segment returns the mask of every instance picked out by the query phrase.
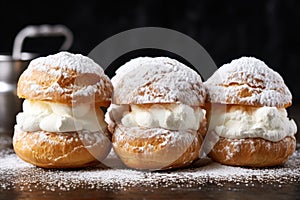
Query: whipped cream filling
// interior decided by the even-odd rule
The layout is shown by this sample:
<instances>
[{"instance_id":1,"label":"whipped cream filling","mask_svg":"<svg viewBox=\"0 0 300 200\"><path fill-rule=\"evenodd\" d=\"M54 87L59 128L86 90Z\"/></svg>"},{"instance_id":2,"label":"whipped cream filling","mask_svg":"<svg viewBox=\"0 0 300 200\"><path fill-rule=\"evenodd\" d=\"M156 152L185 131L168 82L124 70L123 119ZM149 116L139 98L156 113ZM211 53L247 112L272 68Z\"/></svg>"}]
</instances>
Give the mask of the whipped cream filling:
<instances>
[{"instance_id":1,"label":"whipped cream filling","mask_svg":"<svg viewBox=\"0 0 300 200\"><path fill-rule=\"evenodd\" d=\"M93 132L101 129L106 126L104 119L103 112L99 109L95 109L94 105L90 104L80 104L73 108L67 105L57 103L49 102L36 101L24 100L23 105L23 111L18 114L16 118L17 122L17 125L21 130L30 132L35 131L39 131L41 130L51 132L68 132L84 130L88 130Z\"/></svg>"},{"instance_id":2,"label":"whipped cream filling","mask_svg":"<svg viewBox=\"0 0 300 200\"><path fill-rule=\"evenodd\" d=\"M235 138L239 139L246 138L262 138L271 141L275 142L279 141L287 136L293 136L297 131L297 127L294 120L288 118L286 109L282 108L270 107L254 107L232 106L226 110L226 105L216 105L212 107L211 120L209 128L209 131L214 131L218 135L222 137L229 138Z\"/></svg>"},{"instance_id":3,"label":"whipped cream filling","mask_svg":"<svg viewBox=\"0 0 300 200\"><path fill-rule=\"evenodd\" d=\"M109 112L110 119L118 123L122 123L124 126L131 127L137 127L137 126L149 128L163 128L171 130L186 130L190 129L194 130L198 130L200 126L200 122L205 118L206 111L198 107L192 107L187 105L181 104L171 104L163 105L156 104L152 105L132 105L128 106L124 105L111 105Z\"/></svg>"}]
</instances>

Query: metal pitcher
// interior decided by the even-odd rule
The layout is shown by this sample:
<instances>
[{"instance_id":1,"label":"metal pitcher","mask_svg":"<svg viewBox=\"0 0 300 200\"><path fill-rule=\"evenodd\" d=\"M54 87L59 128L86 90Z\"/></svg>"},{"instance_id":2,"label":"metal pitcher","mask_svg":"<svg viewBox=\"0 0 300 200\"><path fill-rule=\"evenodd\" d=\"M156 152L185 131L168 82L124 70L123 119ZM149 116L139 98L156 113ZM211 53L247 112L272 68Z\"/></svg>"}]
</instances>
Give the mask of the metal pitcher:
<instances>
[{"instance_id":1,"label":"metal pitcher","mask_svg":"<svg viewBox=\"0 0 300 200\"><path fill-rule=\"evenodd\" d=\"M71 31L66 27L62 25L42 25L40 26L28 26L21 30L17 35L14 42L13 51L12 55L6 54L0 54L0 135L12 136L16 119L15 121L16 114L22 110L22 100L17 97L16 92L17 85L18 79L20 75L27 67L30 61L38 56L38 54L30 53L26 52L22 52L23 45L25 38L30 38L60 36L64 36L65 39L60 49L61 50L67 50L71 47L73 40L73 35Z\"/></svg>"}]
</instances>

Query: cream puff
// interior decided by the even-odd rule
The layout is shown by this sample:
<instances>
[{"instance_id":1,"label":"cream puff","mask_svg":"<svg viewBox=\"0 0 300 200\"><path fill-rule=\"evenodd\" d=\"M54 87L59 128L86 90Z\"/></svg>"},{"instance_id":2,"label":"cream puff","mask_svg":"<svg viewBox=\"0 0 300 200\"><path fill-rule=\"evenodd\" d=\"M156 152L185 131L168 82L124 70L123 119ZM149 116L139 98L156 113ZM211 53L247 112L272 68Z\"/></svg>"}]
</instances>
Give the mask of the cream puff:
<instances>
[{"instance_id":1,"label":"cream puff","mask_svg":"<svg viewBox=\"0 0 300 200\"><path fill-rule=\"evenodd\" d=\"M210 109L208 109L210 123L207 134L208 138L214 135L219 139L215 144L206 143L211 145L209 155L212 159L223 164L239 166L262 167L280 165L286 162L295 150L296 142L295 136L297 129L295 122L289 118L286 110L292 103L292 96L284 81L281 76L270 68L262 61L252 57L242 57L222 66L204 83L207 88L208 92L207 104Z\"/></svg>"},{"instance_id":2,"label":"cream puff","mask_svg":"<svg viewBox=\"0 0 300 200\"><path fill-rule=\"evenodd\" d=\"M156 170L176 168L186 166L198 159L200 149L202 142L202 136L206 131L206 112L203 108L206 97L206 90L199 75L195 71L176 60L165 57L140 57L131 60L119 68L112 80L114 88L114 94L112 100L112 104L109 108L105 119L112 134L112 141L114 150L124 164L131 168L146 170Z\"/></svg>"},{"instance_id":3,"label":"cream puff","mask_svg":"<svg viewBox=\"0 0 300 200\"><path fill-rule=\"evenodd\" d=\"M104 73L103 69L91 59L82 55L65 52L61 52L56 54L45 57L41 57L31 61L28 67L21 75L18 82L17 93L18 96L25 99L23 103L23 112L18 113L13 139L13 146L16 153L23 160L34 165L45 168L77 168L89 166L97 164L106 157L111 149L111 144L107 130L107 125L104 120L104 115L100 107L107 107L110 105L113 88L111 81Z\"/></svg>"}]
</instances>

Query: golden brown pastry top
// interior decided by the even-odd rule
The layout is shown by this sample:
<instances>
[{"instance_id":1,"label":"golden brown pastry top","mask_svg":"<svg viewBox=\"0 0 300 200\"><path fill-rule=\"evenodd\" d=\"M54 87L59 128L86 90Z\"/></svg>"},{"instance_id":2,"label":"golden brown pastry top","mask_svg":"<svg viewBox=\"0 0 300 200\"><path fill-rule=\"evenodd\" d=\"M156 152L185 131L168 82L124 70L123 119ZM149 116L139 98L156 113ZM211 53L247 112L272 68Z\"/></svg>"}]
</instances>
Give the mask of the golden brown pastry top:
<instances>
[{"instance_id":1,"label":"golden brown pastry top","mask_svg":"<svg viewBox=\"0 0 300 200\"><path fill-rule=\"evenodd\" d=\"M45 57L41 57L31 61L28 67L19 78L17 93L20 98L24 98L32 100L47 101L66 104L81 103L87 103L94 102L99 105L108 106L111 100L113 89L111 81L104 73L103 69L91 59L85 56L78 54L74 54L66 52L61 52L56 54Z\"/></svg>"},{"instance_id":2,"label":"golden brown pastry top","mask_svg":"<svg viewBox=\"0 0 300 200\"><path fill-rule=\"evenodd\" d=\"M252 57L242 57L222 66L204 83L208 90L208 102L212 103L231 104L259 106L289 107L292 103L292 96L283 79L278 73L271 69L262 61Z\"/></svg>"},{"instance_id":3,"label":"golden brown pastry top","mask_svg":"<svg viewBox=\"0 0 300 200\"><path fill-rule=\"evenodd\" d=\"M115 89L112 103L117 104L137 104L160 103L180 103L188 105L199 106L204 104L206 97L206 91L201 79L201 76L190 68L181 63L176 60L165 57L140 57L132 60L123 65L116 71L116 75L111 79Z\"/></svg>"}]
</instances>

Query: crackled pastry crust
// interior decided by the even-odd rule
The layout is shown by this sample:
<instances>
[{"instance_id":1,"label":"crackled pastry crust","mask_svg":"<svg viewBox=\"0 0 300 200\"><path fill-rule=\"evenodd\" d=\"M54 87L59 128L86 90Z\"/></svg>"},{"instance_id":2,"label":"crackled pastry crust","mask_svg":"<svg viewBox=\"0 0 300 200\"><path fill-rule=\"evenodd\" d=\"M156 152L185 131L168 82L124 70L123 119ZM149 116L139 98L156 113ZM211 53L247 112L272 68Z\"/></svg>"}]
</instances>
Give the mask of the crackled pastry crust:
<instances>
[{"instance_id":1,"label":"crackled pastry crust","mask_svg":"<svg viewBox=\"0 0 300 200\"><path fill-rule=\"evenodd\" d=\"M160 128L154 128L150 129L139 127L126 127L119 124L115 129L112 140L114 149L117 154L124 163L131 168L153 170L158 170L175 168L187 166L198 159L202 141L202 137L199 132L190 130L186 131L172 131Z\"/></svg>"},{"instance_id":2,"label":"crackled pastry crust","mask_svg":"<svg viewBox=\"0 0 300 200\"><path fill-rule=\"evenodd\" d=\"M44 131L24 132L16 127L13 139L14 152L23 160L34 165L45 168L79 168L89 166L98 165L108 154L111 148L111 144L108 138L100 132L86 133L78 132L60 133L56 133ZM88 137L83 135L88 133Z\"/></svg>"},{"instance_id":3,"label":"crackled pastry crust","mask_svg":"<svg viewBox=\"0 0 300 200\"><path fill-rule=\"evenodd\" d=\"M258 106L271 106L283 108L290 106L292 103L292 95L279 74L271 69L263 62L255 58L249 57L242 57L242 58L234 60L230 63L222 66L204 83L206 85L208 92L208 102L213 103L232 104Z\"/></svg>"},{"instance_id":4,"label":"crackled pastry crust","mask_svg":"<svg viewBox=\"0 0 300 200\"><path fill-rule=\"evenodd\" d=\"M111 79L115 89L112 103L117 104L136 104L159 103L180 103L193 106L200 106L204 105L206 97L206 91L200 76L194 71L176 60L165 57L158 57L154 58L144 57L131 60L116 71L116 75Z\"/></svg>"},{"instance_id":5,"label":"crackled pastry crust","mask_svg":"<svg viewBox=\"0 0 300 200\"><path fill-rule=\"evenodd\" d=\"M232 139L226 138L220 138L218 142L215 145L213 149L209 154L212 159L223 164L230 165L239 166L262 167L274 166L284 164L292 154L295 150L296 146L296 140L294 136L286 137L278 142L274 142L270 141L260 138Z\"/></svg>"},{"instance_id":6,"label":"crackled pastry crust","mask_svg":"<svg viewBox=\"0 0 300 200\"><path fill-rule=\"evenodd\" d=\"M38 58L30 62L29 66L22 74L19 79L18 84L17 93L20 98L42 101L51 101L53 102L71 105L74 103L82 103L95 102L95 104L108 107L110 103L113 90L113 87L108 77L104 73L102 68L87 57L77 54L71 54L66 52L62 52L57 54Z\"/></svg>"}]
</instances>

